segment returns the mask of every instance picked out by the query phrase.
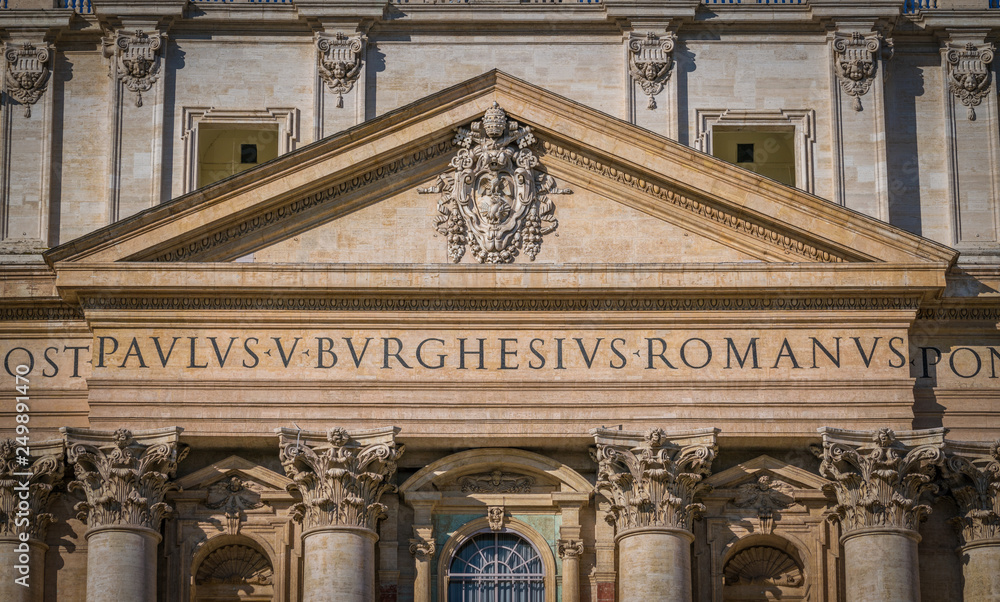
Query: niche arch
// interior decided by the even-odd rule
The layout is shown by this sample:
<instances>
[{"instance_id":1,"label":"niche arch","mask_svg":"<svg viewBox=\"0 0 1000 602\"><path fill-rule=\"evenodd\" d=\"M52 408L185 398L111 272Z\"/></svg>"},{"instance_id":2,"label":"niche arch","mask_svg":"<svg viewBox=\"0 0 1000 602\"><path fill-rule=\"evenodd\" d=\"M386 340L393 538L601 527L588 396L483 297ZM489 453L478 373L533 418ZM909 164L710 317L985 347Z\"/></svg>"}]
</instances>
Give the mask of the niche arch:
<instances>
[{"instance_id":1,"label":"niche arch","mask_svg":"<svg viewBox=\"0 0 1000 602\"><path fill-rule=\"evenodd\" d=\"M809 596L809 575L806 567L810 565L808 554L791 540L775 534L753 534L735 541L728 546L723 556L723 571L722 598L724 602L768 600L807 600Z\"/></svg>"},{"instance_id":2,"label":"niche arch","mask_svg":"<svg viewBox=\"0 0 1000 602\"><path fill-rule=\"evenodd\" d=\"M275 598L275 575L273 555L266 544L246 535L227 535L213 537L198 549L192 558L190 572L192 579L191 602L272 602Z\"/></svg>"}]
</instances>

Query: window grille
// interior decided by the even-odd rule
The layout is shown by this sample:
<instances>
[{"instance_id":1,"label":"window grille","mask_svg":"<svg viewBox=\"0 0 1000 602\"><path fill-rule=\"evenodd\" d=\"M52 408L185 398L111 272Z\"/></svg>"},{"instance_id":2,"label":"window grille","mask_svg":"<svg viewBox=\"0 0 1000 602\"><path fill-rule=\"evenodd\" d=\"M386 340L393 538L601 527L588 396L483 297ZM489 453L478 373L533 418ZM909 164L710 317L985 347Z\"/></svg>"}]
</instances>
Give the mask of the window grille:
<instances>
[{"instance_id":1,"label":"window grille","mask_svg":"<svg viewBox=\"0 0 1000 602\"><path fill-rule=\"evenodd\" d=\"M451 560L448 572L448 602L544 602L544 571L541 557L531 543L517 534L508 532L504 533L485 532L476 535L457 550Z\"/></svg>"}]
</instances>

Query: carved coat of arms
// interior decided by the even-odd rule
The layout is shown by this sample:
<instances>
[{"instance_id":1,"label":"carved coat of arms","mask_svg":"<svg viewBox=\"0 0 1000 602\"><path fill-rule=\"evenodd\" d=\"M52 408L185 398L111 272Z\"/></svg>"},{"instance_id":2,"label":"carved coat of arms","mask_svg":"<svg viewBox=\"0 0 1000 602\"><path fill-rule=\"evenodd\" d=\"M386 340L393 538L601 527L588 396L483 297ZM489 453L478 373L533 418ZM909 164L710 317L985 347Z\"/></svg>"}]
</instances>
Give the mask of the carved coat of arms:
<instances>
[{"instance_id":1,"label":"carved coat of arms","mask_svg":"<svg viewBox=\"0 0 1000 602\"><path fill-rule=\"evenodd\" d=\"M977 48L974 44L970 43L963 48L952 48L947 51L946 58L950 66L949 81L949 87L951 91L968 109L967 116L970 121L975 121L976 115L974 107L979 105L989 92L991 71L989 67L994 55L992 45L988 45L982 48Z\"/></svg>"},{"instance_id":2,"label":"carved coat of arms","mask_svg":"<svg viewBox=\"0 0 1000 602\"><path fill-rule=\"evenodd\" d=\"M554 194L569 194L571 190L558 188L554 179L539 169L538 159L530 148L536 142L531 129L508 119L504 110L496 103L486 111L481 122L473 122L470 129L459 128L455 141L461 148L449 164L457 170L452 174L441 174L433 187L418 189L419 193L441 193L434 227L447 238L450 260L458 264L467 247L471 247L473 256L481 263L500 264L512 263L522 250L532 261L539 254L543 236L556 230L558 223L554 216L554 205L548 197Z\"/></svg>"},{"instance_id":3,"label":"carved coat of arms","mask_svg":"<svg viewBox=\"0 0 1000 602\"><path fill-rule=\"evenodd\" d=\"M162 43L161 35L157 32L152 36L141 30L137 30L132 33L119 32L112 41L105 41L105 54L115 62L113 71L125 87L136 94L136 107L142 107L142 93L150 90L159 77L160 58L158 53Z\"/></svg>"},{"instance_id":4,"label":"carved coat of arms","mask_svg":"<svg viewBox=\"0 0 1000 602\"><path fill-rule=\"evenodd\" d=\"M11 46L7 48L4 54L7 63L6 76L6 90L9 95L25 107L25 117L31 117L31 106L36 103L44 92L49 76L49 71L47 64L50 54L48 49L44 47L38 48L29 43L25 43L20 46Z\"/></svg>"},{"instance_id":5,"label":"carved coat of arms","mask_svg":"<svg viewBox=\"0 0 1000 602\"><path fill-rule=\"evenodd\" d=\"M337 108L343 108L343 94L350 92L359 76L362 66L362 53L365 39L361 36L349 38L340 32L333 36L320 35L316 41L319 63L318 67L320 78L338 95Z\"/></svg>"}]
</instances>

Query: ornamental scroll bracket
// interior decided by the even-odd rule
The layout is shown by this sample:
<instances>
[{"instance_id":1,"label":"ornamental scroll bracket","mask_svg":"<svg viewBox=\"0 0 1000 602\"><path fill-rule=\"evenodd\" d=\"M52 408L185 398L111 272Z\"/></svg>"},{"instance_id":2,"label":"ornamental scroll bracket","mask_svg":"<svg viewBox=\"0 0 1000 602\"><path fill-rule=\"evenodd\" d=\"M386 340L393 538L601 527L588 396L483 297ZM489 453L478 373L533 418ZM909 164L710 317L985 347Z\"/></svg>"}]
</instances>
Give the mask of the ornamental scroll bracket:
<instances>
[{"instance_id":1,"label":"ornamental scroll bracket","mask_svg":"<svg viewBox=\"0 0 1000 602\"><path fill-rule=\"evenodd\" d=\"M318 52L318 72L320 77L337 96L337 108L343 108L343 95L351 91L359 77L363 64L363 52L367 38L361 35L349 37L339 32L333 35L327 34L316 34L316 45Z\"/></svg>"},{"instance_id":2,"label":"ornamental scroll bracket","mask_svg":"<svg viewBox=\"0 0 1000 602\"><path fill-rule=\"evenodd\" d=\"M51 54L47 45L38 47L26 42L20 45L8 44L4 52L6 63L6 91L11 97L24 106L24 118L31 118L31 108L41 97L45 91L50 74L48 63Z\"/></svg>"},{"instance_id":3,"label":"ornamental scroll bracket","mask_svg":"<svg viewBox=\"0 0 1000 602\"><path fill-rule=\"evenodd\" d=\"M647 109L652 110L657 107L654 97L662 91L670 77L674 66L673 52L676 41L676 34L670 32L663 36L658 36L652 32L647 32L645 36L633 38L628 41L629 69L631 75L648 97Z\"/></svg>"},{"instance_id":4,"label":"ornamental scroll bracket","mask_svg":"<svg viewBox=\"0 0 1000 602\"><path fill-rule=\"evenodd\" d=\"M432 187L417 189L418 193L440 193L434 227L447 238L449 258L454 263L461 261L468 245L478 263L499 264L513 263L522 251L534 262L540 250L543 237L555 231L558 225L550 195L570 194L572 190L559 188L555 179L540 168L538 159L531 149L536 141L531 128L508 119L506 112L495 101L480 121L473 122L469 128L459 128L454 143L461 147L450 163L456 172L440 175Z\"/></svg>"},{"instance_id":5,"label":"ornamental scroll bracket","mask_svg":"<svg viewBox=\"0 0 1000 602\"><path fill-rule=\"evenodd\" d=\"M891 39L885 39L878 33L863 34L859 32L853 32L849 34L836 33L833 42L835 72L843 90L847 95L853 97L853 110L862 111L861 97L868 93L876 76L881 49L890 56L894 44Z\"/></svg>"},{"instance_id":6,"label":"ornamental scroll bracket","mask_svg":"<svg viewBox=\"0 0 1000 602\"><path fill-rule=\"evenodd\" d=\"M120 31L103 40L104 55L113 61L108 75L115 77L129 90L136 94L136 107L142 107L142 93L149 91L160 76L161 57L159 52L165 35L157 31L151 34L138 29L131 32Z\"/></svg>"},{"instance_id":7,"label":"ornamental scroll bracket","mask_svg":"<svg viewBox=\"0 0 1000 602\"><path fill-rule=\"evenodd\" d=\"M991 44L978 45L968 42L964 47L949 45L945 55L949 67L948 79L950 92L967 107L967 117L969 121L976 121L975 107L980 105L983 99L988 95L991 81L991 71L990 66L993 60L995 47Z\"/></svg>"}]
</instances>

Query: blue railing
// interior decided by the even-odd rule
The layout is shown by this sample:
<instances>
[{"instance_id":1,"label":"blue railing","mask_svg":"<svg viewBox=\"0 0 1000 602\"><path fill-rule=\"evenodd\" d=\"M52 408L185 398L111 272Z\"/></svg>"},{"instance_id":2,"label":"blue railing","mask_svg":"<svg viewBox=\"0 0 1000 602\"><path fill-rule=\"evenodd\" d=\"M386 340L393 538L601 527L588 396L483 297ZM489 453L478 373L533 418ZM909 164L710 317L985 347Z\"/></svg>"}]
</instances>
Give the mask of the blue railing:
<instances>
[{"instance_id":1,"label":"blue railing","mask_svg":"<svg viewBox=\"0 0 1000 602\"><path fill-rule=\"evenodd\" d=\"M932 9L938 8L937 4L938 4L937 0L905 0L903 8L903 13L914 13L921 10Z\"/></svg>"},{"instance_id":2,"label":"blue railing","mask_svg":"<svg viewBox=\"0 0 1000 602\"><path fill-rule=\"evenodd\" d=\"M59 7L71 9L78 13L87 14L93 13L93 9L90 0L59 0Z\"/></svg>"},{"instance_id":3,"label":"blue railing","mask_svg":"<svg viewBox=\"0 0 1000 602\"><path fill-rule=\"evenodd\" d=\"M796 5L801 4L806 4L807 0L703 0L703 4L794 4Z\"/></svg>"}]
</instances>

